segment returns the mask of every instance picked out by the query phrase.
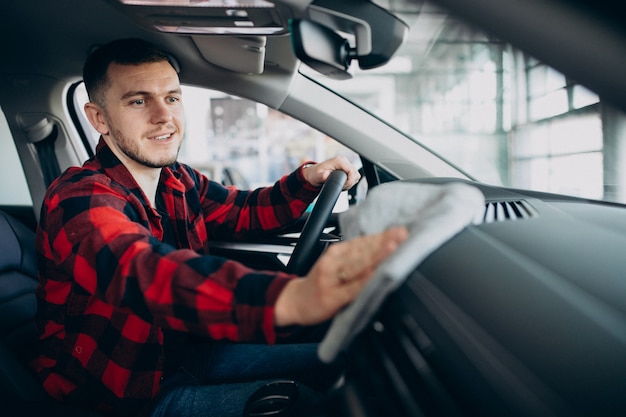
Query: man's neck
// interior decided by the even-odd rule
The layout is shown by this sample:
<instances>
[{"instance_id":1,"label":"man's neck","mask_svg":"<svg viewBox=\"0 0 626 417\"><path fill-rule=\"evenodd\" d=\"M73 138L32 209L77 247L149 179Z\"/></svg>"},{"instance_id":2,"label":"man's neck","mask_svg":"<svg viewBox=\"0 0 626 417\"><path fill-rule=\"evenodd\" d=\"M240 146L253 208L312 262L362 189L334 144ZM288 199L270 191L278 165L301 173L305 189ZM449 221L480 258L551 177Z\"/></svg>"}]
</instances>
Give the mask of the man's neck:
<instances>
[{"instance_id":1,"label":"man's neck","mask_svg":"<svg viewBox=\"0 0 626 417\"><path fill-rule=\"evenodd\" d=\"M156 208L156 194L160 177L161 168L146 168L138 170L134 168L134 170L127 166L131 174L142 190L153 208Z\"/></svg>"},{"instance_id":2,"label":"man's neck","mask_svg":"<svg viewBox=\"0 0 626 417\"><path fill-rule=\"evenodd\" d=\"M103 135L103 138L111 150L128 170L135 180L143 192L147 200L153 208L156 208L156 193L161 174L162 168L152 168L144 165L130 158L125 154L116 146L113 144L111 139Z\"/></svg>"}]
</instances>

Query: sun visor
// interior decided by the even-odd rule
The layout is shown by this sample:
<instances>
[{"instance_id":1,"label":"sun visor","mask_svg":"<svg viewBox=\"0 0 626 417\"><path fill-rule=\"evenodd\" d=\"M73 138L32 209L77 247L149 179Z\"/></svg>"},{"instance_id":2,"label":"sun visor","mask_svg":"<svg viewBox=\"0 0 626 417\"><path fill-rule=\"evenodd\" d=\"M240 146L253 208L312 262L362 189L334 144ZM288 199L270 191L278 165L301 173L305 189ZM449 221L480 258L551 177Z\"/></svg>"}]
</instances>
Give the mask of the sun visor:
<instances>
[{"instance_id":1,"label":"sun visor","mask_svg":"<svg viewBox=\"0 0 626 417\"><path fill-rule=\"evenodd\" d=\"M234 72L246 74L261 74L264 69L266 37L222 37L200 36L191 36L194 42L205 60L217 66Z\"/></svg>"}]
</instances>

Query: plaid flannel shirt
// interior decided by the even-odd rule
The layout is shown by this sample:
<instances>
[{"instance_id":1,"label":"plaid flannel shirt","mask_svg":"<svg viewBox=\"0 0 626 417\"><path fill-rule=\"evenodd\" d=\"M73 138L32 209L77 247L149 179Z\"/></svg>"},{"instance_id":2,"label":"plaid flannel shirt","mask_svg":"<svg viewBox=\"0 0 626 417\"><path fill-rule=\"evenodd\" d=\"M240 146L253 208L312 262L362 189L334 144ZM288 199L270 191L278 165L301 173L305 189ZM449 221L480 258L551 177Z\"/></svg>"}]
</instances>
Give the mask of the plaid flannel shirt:
<instances>
[{"instance_id":1,"label":"plaid flannel shirt","mask_svg":"<svg viewBox=\"0 0 626 417\"><path fill-rule=\"evenodd\" d=\"M127 169L101 139L96 155L79 168L70 168L50 187L44 200L36 242L39 259L40 283L37 290L38 308L36 323L40 332L41 352L33 364L47 392L54 398L115 415L133 414L157 394L163 373L163 328L183 331L211 339L274 343L277 337L273 322L273 307L280 291L293 276L285 273L254 271L236 262L208 255L208 239L234 239L255 233L272 231L300 216L319 191L304 180L301 168L277 181L274 186L250 191L236 190L211 181L186 165L177 163L163 169L158 192L169 214L178 248L162 243L161 216L153 209Z\"/></svg>"}]
</instances>

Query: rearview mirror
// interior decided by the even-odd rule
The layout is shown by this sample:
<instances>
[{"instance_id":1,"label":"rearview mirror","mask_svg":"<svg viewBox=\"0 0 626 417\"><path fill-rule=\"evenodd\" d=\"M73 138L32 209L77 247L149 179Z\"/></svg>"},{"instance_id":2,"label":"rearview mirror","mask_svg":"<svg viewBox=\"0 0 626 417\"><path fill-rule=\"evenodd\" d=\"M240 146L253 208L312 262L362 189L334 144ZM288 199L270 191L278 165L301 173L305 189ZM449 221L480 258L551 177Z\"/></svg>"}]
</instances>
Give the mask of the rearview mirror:
<instances>
[{"instance_id":1,"label":"rearview mirror","mask_svg":"<svg viewBox=\"0 0 626 417\"><path fill-rule=\"evenodd\" d=\"M296 55L303 63L324 75L336 79L347 79L351 78L351 74L347 71L351 61L355 56L354 51L350 47L348 40L344 38L329 28L317 23L305 20L297 20L295 19L290 21L290 28L292 35L292 44Z\"/></svg>"},{"instance_id":2,"label":"rearview mirror","mask_svg":"<svg viewBox=\"0 0 626 417\"><path fill-rule=\"evenodd\" d=\"M323 74L336 79L346 79L351 77L348 71L351 61L355 59L359 61L359 67L364 70L375 68L387 63L403 42L408 32L408 27L402 20L368 0L315 0L307 7L308 19L292 20L290 24L293 48L296 55L302 62ZM339 33L345 34L353 40L353 45Z\"/></svg>"}]
</instances>

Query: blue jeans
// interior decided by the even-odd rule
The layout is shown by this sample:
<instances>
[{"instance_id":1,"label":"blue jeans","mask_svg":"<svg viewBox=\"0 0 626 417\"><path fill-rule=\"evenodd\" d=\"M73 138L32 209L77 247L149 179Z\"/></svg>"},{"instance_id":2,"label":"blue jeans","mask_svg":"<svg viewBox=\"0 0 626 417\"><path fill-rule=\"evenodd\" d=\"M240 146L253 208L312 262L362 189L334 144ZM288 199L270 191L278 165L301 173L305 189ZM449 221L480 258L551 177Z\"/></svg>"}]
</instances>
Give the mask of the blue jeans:
<instances>
[{"instance_id":1,"label":"blue jeans","mask_svg":"<svg viewBox=\"0 0 626 417\"><path fill-rule=\"evenodd\" d=\"M279 379L291 379L297 381L304 393L301 400L315 402L321 397L315 393L326 390L339 375L339 368L321 363L317 357L316 344L255 345L218 343L198 346L192 352L178 371L164 381L161 392L151 412L150 417L171 416L182 417L214 416L219 417L241 417L247 400L257 389L269 382Z\"/></svg>"}]
</instances>

